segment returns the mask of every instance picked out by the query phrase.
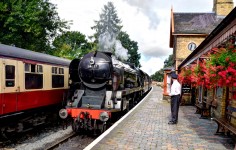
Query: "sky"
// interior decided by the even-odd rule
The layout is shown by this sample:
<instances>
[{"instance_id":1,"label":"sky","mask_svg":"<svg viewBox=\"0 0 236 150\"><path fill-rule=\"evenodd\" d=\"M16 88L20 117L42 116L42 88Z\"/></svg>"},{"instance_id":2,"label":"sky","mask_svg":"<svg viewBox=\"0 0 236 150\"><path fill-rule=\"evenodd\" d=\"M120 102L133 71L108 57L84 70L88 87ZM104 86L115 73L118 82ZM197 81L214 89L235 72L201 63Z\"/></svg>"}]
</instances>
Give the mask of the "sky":
<instances>
[{"instance_id":1,"label":"sky","mask_svg":"<svg viewBox=\"0 0 236 150\"><path fill-rule=\"evenodd\" d=\"M213 0L145 0L50 0L52 3L57 5L57 10L60 18L64 20L74 22L70 26L70 31L78 31L86 35L87 37L92 35L95 31L90 28L95 25L94 21L100 19L98 14L101 14L103 8L107 3L108 1L112 1L117 11L117 16L121 19L123 27L121 31L125 31L129 35L131 40L138 42L139 50L138 52L141 54L140 64L141 62L141 69L150 75L163 68L164 63L165 59L167 59L169 55L173 53L173 49L169 47L170 23L170 17L171 9L172 7L174 12L212 12L213 4ZM236 0L234 0L234 7L236 3Z\"/></svg>"}]
</instances>

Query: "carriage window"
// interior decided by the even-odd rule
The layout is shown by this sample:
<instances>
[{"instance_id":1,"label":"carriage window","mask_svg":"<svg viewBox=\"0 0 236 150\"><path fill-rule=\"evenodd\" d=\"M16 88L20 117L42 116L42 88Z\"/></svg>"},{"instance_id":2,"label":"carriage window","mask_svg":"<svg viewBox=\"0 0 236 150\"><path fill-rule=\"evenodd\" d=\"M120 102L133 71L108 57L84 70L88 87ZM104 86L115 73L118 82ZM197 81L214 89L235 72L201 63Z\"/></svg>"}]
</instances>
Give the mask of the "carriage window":
<instances>
[{"instance_id":1,"label":"carriage window","mask_svg":"<svg viewBox=\"0 0 236 150\"><path fill-rule=\"evenodd\" d=\"M42 65L28 64L26 62L25 67L25 89L42 89L43 87L43 67Z\"/></svg>"},{"instance_id":2,"label":"carriage window","mask_svg":"<svg viewBox=\"0 0 236 150\"><path fill-rule=\"evenodd\" d=\"M55 88L64 87L64 75L52 75L52 88Z\"/></svg>"},{"instance_id":3,"label":"carriage window","mask_svg":"<svg viewBox=\"0 0 236 150\"><path fill-rule=\"evenodd\" d=\"M42 73L43 71L42 65L37 65L37 72Z\"/></svg>"},{"instance_id":4,"label":"carriage window","mask_svg":"<svg viewBox=\"0 0 236 150\"><path fill-rule=\"evenodd\" d=\"M11 65L6 65L5 68L5 74L6 84L5 82L6 87L14 87L15 85L15 66Z\"/></svg>"},{"instance_id":5,"label":"carriage window","mask_svg":"<svg viewBox=\"0 0 236 150\"><path fill-rule=\"evenodd\" d=\"M25 89L42 89L43 87L43 74L27 73L25 73Z\"/></svg>"},{"instance_id":6,"label":"carriage window","mask_svg":"<svg viewBox=\"0 0 236 150\"><path fill-rule=\"evenodd\" d=\"M36 65L31 64L31 72L35 72L35 67Z\"/></svg>"},{"instance_id":7,"label":"carriage window","mask_svg":"<svg viewBox=\"0 0 236 150\"><path fill-rule=\"evenodd\" d=\"M57 74L57 67L52 67L52 72L53 74Z\"/></svg>"},{"instance_id":8,"label":"carriage window","mask_svg":"<svg viewBox=\"0 0 236 150\"><path fill-rule=\"evenodd\" d=\"M26 72L30 72L30 64L27 64L26 62L25 66L25 70Z\"/></svg>"},{"instance_id":9,"label":"carriage window","mask_svg":"<svg viewBox=\"0 0 236 150\"><path fill-rule=\"evenodd\" d=\"M59 74L64 74L64 69L63 68L59 68Z\"/></svg>"}]
</instances>

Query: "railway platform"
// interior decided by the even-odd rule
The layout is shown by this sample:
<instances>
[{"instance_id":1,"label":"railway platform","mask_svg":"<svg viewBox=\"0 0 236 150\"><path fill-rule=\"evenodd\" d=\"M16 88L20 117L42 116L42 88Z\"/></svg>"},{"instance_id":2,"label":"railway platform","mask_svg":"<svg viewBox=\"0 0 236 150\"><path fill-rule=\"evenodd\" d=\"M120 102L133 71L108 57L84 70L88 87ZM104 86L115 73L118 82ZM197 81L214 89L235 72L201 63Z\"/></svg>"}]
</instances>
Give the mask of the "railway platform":
<instances>
[{"instance_id":1,"label":"railway platform","mask_svg":"<svg viewBox=\"0 0 236 150\"><path fill-rule=\"evenodd\" d=\"M170 104L168 101L162 100L162 88L154 86L152 90L148 96L138 105L125 116L120 120L123 120L115 124L89 145L84 149L86 150L90 149L95 150L175 150L179 149L184 150L217 150L234 149L234 141L230 138L226 136L222 135L214 135L217 128L217 124L213 120L209 119L199 119L199 114L194 114L197 109L193 106L180 106L179 115L179 120L177 125L168 125L170 114Z\"/></svg>"}]
</instances>

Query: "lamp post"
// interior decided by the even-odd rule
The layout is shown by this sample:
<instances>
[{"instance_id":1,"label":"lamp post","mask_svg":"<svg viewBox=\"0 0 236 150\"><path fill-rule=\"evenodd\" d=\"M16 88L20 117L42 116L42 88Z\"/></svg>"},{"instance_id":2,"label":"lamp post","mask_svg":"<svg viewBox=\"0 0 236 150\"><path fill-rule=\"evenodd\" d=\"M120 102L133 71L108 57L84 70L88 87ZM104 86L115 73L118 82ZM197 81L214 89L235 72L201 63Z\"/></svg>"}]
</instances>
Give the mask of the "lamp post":
<instances>
[{"instance_id":1,"label":"lamp post","mask_svg":"<svg viewBox=\"0 0 236 150\"><path fill-rule=\"evenodd\" d=\"M164 67L167 67L168 61L166 59L164 62Z\"/></svg>"}]
</instances>

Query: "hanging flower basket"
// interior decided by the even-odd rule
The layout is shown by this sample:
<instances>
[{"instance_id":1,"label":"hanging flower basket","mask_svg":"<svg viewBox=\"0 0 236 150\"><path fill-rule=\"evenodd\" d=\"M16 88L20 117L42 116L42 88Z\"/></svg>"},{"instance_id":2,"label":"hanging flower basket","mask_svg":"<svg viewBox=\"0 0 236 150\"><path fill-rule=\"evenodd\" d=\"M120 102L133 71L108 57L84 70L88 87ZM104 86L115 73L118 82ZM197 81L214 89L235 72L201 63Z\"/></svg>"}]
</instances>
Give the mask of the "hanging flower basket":
<instances>
[{"instance_id":1,"label":"hanging flower basket","mask_svg":"<svg viewBox=\"0 0 236 150\"><path fill-rule=\"evenodd\" d=\"M179 78L180 82L187 82L192 84L192 86L203 86L207 88L212 88L218 86L225 86L232 87L232 86L236 87L236 47L232 44L231 40L226 46L226 48L213 48L214 53L207 56L211 59L204 59L200 60L198 64L191 65L191 67L185 68L180 72Z\"/></svg>"}]
</instances>

